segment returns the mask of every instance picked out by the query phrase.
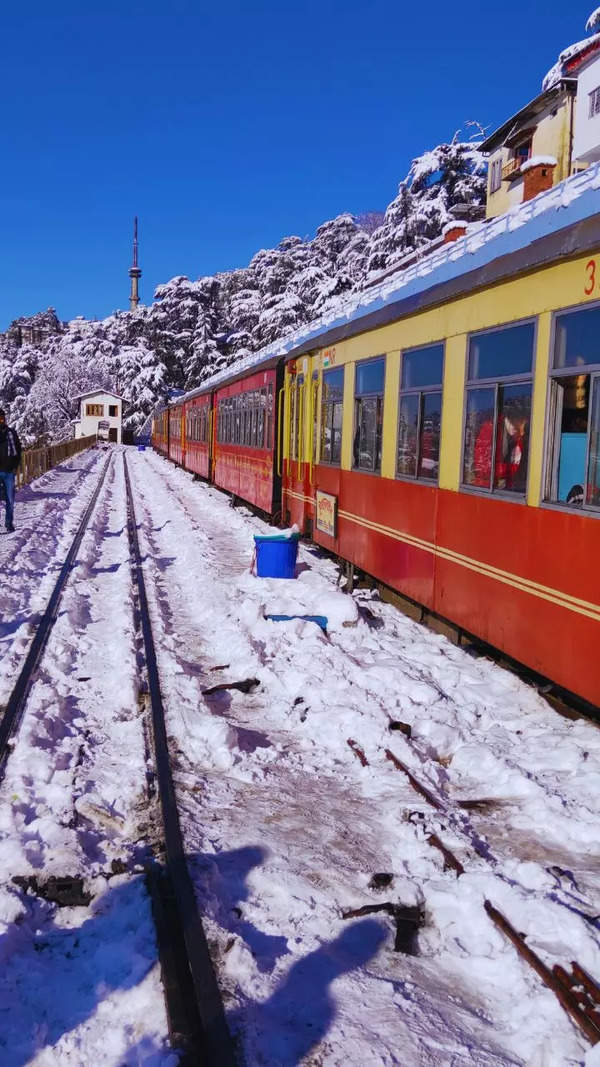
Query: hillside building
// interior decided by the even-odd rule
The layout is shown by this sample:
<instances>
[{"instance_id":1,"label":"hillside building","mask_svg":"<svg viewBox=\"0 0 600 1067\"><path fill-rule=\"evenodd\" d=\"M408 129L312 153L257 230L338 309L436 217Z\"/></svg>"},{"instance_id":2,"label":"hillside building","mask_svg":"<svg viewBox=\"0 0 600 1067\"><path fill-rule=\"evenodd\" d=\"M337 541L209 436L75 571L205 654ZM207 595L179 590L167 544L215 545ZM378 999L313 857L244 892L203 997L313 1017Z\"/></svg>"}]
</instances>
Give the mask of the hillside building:
<instances>
[{"instance_id":1,"label":"hillside building","mask_svg":"<svg viewBox=\"0 0 600 1067\"><path fill-rule=\"evenodd\" d=\"M122 420L123 398L117 394L100 389L97 389L72 398L80 400L80 409L79 418L74 421L74 437L95 436L120 444L122 440Z\"/></svg>"},{"instance_id":2,"label":"hillside building","mask_svg":"<svg viewBox=\"0 0 600 1067\"><path fill-rule=\"evenodd\" d=\"M564 50L544 79L541 93L489 135L480 147L489 154L486 217L491 218L501 215L581 170L600 157L600 33L594 35Z\"/></svg>"}]
</instances>

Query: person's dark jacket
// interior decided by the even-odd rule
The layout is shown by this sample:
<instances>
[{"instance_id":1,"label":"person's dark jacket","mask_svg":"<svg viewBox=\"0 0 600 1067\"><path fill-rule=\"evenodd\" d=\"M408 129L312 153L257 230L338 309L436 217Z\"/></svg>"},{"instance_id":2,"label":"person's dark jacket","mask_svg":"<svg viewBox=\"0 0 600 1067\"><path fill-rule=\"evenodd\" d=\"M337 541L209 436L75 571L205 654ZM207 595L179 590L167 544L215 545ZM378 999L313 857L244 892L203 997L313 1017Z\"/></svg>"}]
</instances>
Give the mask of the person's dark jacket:
<instances>
[{"instance_id":1,"label":"person's dark jacket","mask_svg":"<svg viewBox=\"0 0 600 1067\"><path fill-rule=\"evenodd\" d=\"M0 426L0 472L5 473L11 473L16 471L20 463L22 450L20 441L17 432L13 429L6 426Z\"/></svg>"}]
</instances>

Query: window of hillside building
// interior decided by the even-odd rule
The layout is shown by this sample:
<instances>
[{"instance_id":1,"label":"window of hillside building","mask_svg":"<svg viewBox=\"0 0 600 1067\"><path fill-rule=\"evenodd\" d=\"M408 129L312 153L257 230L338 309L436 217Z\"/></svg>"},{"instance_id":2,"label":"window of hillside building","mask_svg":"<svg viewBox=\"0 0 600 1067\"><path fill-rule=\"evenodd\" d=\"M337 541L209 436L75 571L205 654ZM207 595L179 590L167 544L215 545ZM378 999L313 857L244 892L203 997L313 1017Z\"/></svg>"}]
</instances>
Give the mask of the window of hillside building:
<instances>
[{"instance_id":1,"label":"window of hillside building","mask_svg":"<svg viewBox=\"0 0 600 1067\"><path fill-rule=\"evenodd\" d=\"M514 148L514 156L518 161L520 165L524 164L531 156L532 152L532 142L530 138Z\"/></svg>"},{"instance_id":2,"label":"window of hillside building","mask_svg":"<svg viewBox=\"0 0 600 1067\"><path fill-rule=\"evenodd\" d=\"M502 180L502 159L500 155L499 157L491 161L490 176L490 193L493 193L497 191L501 188Z\"/></svg>"},{"instance_id":3,"label":"window of hillside building","mask_svg":"<svg viewBox=\"0 0 600 1067\"><path fill-rule=\"evenodd\" d=\"M113 417L114 418L118 417L118 406L116 405L109 405L108 411L109 417Z\"/></svg>"},{"instance_id":4,"label":"window of hillside building","mask_svg":"<svg viewBox=\"0 0 600 1067\"><path fill-rule=\"evenodd\" d=\"M529 322L470 336L469 346L463 464L463 484L490 492L504 492L522 496L526 491L528 463L535 325Z\"/></svg>"},{"instance_id":5,"label":"window of hillside building","mask_svg":"<svg viewBox=\"0 0 600 1067\"><path fill-rule=\"evenodd\" d=\"M596 87L589 95L589 118L592 118L598 114L600 114L600 87Z\"/></svg>"},{"instance_id":6,"label":"window of hillside building","mask_svg":"<svg viewBox=\"0 0 600 1067\"><path fill-rule=\"evenodd\" d=\"M588 307L580 310L561 314L556 317L551 378L547 478L545 499L575 508L600 509L600 307Z\"/></svg>"},{"instance_id":7,"label":"window of hillside building","mask_svg":"<svg viewBox=\"0 0 600 1067\"><path fill-rule=\"evenodd\" d=\"M380 471L381 460L385 368L385 356L356 363L355 380L355 400L353 452L353 465L354 469L376 472Z\"/></svg>"},{"instance_id":8,"label":"window of hillside building","mask_svg":"<svg viewBox=\"0 0 600 1067\"><path fill-rule=\"evenodd\" d=\"M339 466L341 459L342 422L343 412L344 367L323 371L321 406L320 462Z\"/></svg>"},{"instance_id":9,"label":"window of hillside building","mask_svg":"<svg viewBox=\"0 0 600 1067\"><path fill-rule=\"evenodd\" d=\"M397 474L404 477L419 478L437 481L439 474L439 456L441 421L443 364L444 349L442 343L403 352L400 388L397 451Z\"/></svg>"},{"instance_id":10,"label":"window of hillside building","mask_svg":"<svg viewBox=\"0 0 600 1067\"><path fill-rule=\"evenodd\" d=\"M102 417L104 414L104 405L100 404L91 404L87 403L86 406L86 416L90 416L94 417L98 416Z\"/></svg>"}]
</instances>

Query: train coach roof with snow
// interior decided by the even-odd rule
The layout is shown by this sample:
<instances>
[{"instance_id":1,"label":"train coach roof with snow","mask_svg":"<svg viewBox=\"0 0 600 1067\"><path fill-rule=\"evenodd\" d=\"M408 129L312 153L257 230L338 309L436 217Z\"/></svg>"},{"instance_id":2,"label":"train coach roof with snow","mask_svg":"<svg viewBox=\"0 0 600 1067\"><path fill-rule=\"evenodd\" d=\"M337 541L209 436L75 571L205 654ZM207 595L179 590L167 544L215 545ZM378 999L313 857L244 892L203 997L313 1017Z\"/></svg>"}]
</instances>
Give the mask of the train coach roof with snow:
<instances>
[{"instance_id":1,"label":"train coach roof with snow","mask_svg":"<svg viewBox=\"0 0 600 1067\"><path fill-rule=\"evenodd\" d=\"M76 438L86 436L97 435L99 422L108 422L109 428L109 440L120 444L122 440L122 424L123 398L118 394L102 389L98 389L74 396L72 400L79 400L80 406L79 417L74 422L74 434Z\"/></svg>"}]
</instances>

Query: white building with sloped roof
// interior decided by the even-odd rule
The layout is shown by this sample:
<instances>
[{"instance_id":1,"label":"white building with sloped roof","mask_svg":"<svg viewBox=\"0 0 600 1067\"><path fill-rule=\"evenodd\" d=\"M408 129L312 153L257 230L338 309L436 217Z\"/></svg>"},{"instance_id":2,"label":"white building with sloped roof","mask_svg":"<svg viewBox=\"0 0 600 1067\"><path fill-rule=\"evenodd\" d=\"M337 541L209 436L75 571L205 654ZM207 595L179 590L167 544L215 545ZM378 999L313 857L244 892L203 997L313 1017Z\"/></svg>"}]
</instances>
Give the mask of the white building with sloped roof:
<instances>
[{"instance_id":1,"label":"white building with sloped roof","mask_svg":"<svg viewBox=\"0 0 600 1067\"><path fill-rule=\"evenodd\" d=\"M122 423L123 399L120 395L101 389L96 389L72 398L80 401L79 419L74 420L74 434L76 438L87 436L99 436L119 444L122 442Z\"/></svg>"}]
</instances>

